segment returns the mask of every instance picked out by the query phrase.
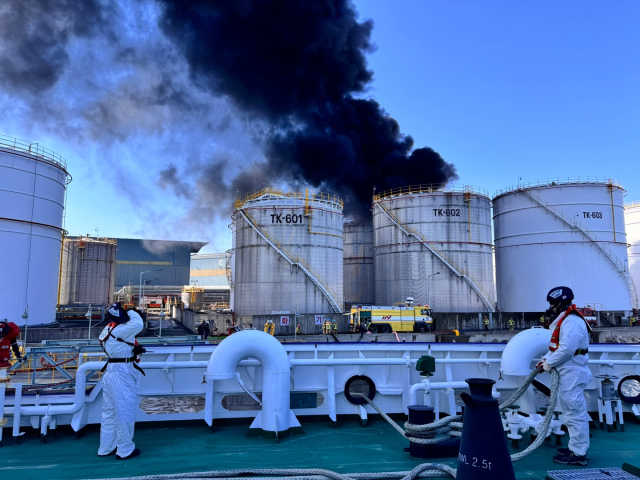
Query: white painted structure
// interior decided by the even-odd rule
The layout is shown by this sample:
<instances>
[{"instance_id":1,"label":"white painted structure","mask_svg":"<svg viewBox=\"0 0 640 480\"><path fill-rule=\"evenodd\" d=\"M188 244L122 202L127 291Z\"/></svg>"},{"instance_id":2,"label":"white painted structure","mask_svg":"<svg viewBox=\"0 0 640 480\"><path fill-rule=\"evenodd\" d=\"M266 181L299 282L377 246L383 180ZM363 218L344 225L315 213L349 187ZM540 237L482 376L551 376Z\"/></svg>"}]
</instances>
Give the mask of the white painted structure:
<instances>
[{"instance_id":1,"label":"white painted structure","mask_svg":"<svg viewBox=\"0 0 640 480\"><path fill-rule=\"evenodd\" d=\"M376 343L280 343L259 332L238 332L218 345L149 345L140 365L147 374L139 380L138 400L162 397L205 397L204 407L177 414L170 405L168 411L136 412L136 422L204 420L211 425L215 419L265 417L266 412L275 419L275 413L282 412L283 420L278 414L278 430L286 427L288 405L285 388L293 395L317 396L317 401L291 410L297 419L309 415L325 415L334 423L341 414L358 414L364 421L373 411L371 407L351 404L345 395L345 388L352 377L366 376L373 382L375 393L374 401L386 413L406 413L410 404L431 404L437 412L454 413L460 409L455 400L456 391L465 387L464 378L489 378L495 380L497 392L514 389L521 385L524 372L533 368L544 351L545 330L533 329L518 335L512 347L503 344L415 343L380 344ZM20 427L40 427L42 433L59 425L71 425L76 431L88 424L100 424L102 411L102 384L92 372L98 372L105 363L96 360L104 354L95 352L80 356L81 360L74 394L21 395L23 385L12 382L17 394L5 397L0 390L0 416L6 417L15 437L20 434ZM615 385L629 375L638 375L640 366L637 344L591 344L589 348L589 365L594 375L607 373L619 376ZM428 379L423 379L414 367L421 355L432 355L436 360L436 373ZM234 408L231 398L246 397L246 391L262 396L262 407ZM599 380L594 378L586 388L588 411L598 411ZM252 345L244 341L244 333L253 334ZM547 385L550 380L547 373L537 378ZM84 393L87 383L95 385L88 395ZM279 377L269 391L273 372ZM525 404L520 411L533 413ZM623 404L624 411L633 411L631 406ZM528 332L539 338L533 342ZM0 382L1 391L7 384Z\"/></svg>"},{"instance_id":2,"label":"white painted structure","mask_svg":"<svg viewBox=\"0 0 640 480\"><path fill-rule=\"evenodd\" d=\"M0 135L0 242L1 262L0 289L3 293L3 298L0 302L0 319L7 319L20 326L51 323L55 321L63 225L63 216L66 186L70 180L64 160L54 153L36 144Z\"/></svg>"},{"instance_id":3,"label":"white painted structure","mask_svg":"<svg viewBox=\"0 0 640 480\"><path fill-rule=\"evenodd\" d=\"M416 305L430 304L435 312L469 312L494 311L495 299L491 229L491 202L483 189L467 186L459 189L434 185L417 185L383 192L374 196L373 205L374 264L375 278L374 296L376 305L392 305L412 296Z\"/></svg>"},{"instance_id":4,"label":"white painted structure","mask_svg":"<svg viewBox=\"0 0 640 480\"><path fill-rule=\"evenodd\" d=\"M370 220L357 222L353 221L345 222L344 227L344 258L343 288L345 301L351 304L370 305L374 302L373 293L374 289L373 242L372 222Z\"/></svg>"},{"instance_id":5,"label":"white painted structure","mask_svg":"<svg viewBox=\"0 0 640 480\"><path fill-rule=\"evenodd\" d=\"M562 284L572 288L576 297L575 302L580 307L590 305L598 310L629 311L637 302L636 289L628 271L623 199L625 191L620 184L610 179L588 178L571 178L545 181L511 187L497 192L493 200L494 208L496 271L498 290L498 308L505 312L541 312L547 309L546 295L551 288Z\"/></svg>"},{"instance_id":6,"label":"white painted structure","mask_svg":"<svg viewBox=\"0 0 640 480\"><path fill-rule=\"evenodd\" d=\"M640 202L634 202L625 205L625 224L627 236L629 264L629 268L631 276L636 286L640 284Z\"/></svg>"},{"instance_id":7,"label":"white painted structure","mask_svg":"<svg viewBox=\"0 0 640 480\"><path fill-rule=\"evenodd\" d=\"M287 192L268 188L237 201L233 217L234 248L233 253L233 309L239 315L330 313L342 312L343 307L343 201L334 195L306 191L298 192Z\"/></svg>"}]
</instances>

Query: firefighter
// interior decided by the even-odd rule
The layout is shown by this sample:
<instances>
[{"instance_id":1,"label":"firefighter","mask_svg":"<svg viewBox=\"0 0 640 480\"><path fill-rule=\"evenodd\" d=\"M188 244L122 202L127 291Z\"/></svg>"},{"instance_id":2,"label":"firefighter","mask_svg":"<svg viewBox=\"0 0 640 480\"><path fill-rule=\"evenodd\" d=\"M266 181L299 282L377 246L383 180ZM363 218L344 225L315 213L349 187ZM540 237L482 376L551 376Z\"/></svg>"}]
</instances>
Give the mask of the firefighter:
<instances>
[{"instance_id":1,"label":"firefighter","mask_svg":"<svg viewBox=\"0 0 640 480\"><path fill-rule=\"evenodd\" d=\"M296 328L296 334L299 335L302 333L300 324L298 324Z\"/></svg>"},{"instance_id":2,"label":"firefighter","mask_svg":"<svg viewBox=\"0 0 640 480\"><path fill-rule=\"evenodd\" d=\"M483 322L485 331L488 331L489 329L489 320L487 316L485 316Z\"/></svg>"},{"instance_id":3,"label":"firefighter","mask_svg":"<svg viewBox=\"0 0 640 480\"><path fill-rule=\"evenodd\" d=\"M334 320L332 324L332 331L335 336L338 333L338 329L337 322Z\"/></svg>"},{"instance_id":4,"label":"firefighter","mask_svg":"<svg viewBox=\"0 0 640 480\"><path fill-rule=\"evenodd\" d=\"M513 319L511 317L508 322L510 331L513 331L515 326L515 323Z\"/></svg>"},{"instance_id":5,"label":"firefighter","mask_svg":"<svg viewBox=\"0 0 640 480\"><path fill-rule=\"evenodd\" d=\"M636 322L636 318L635 316L631 316L629 319L630 323L630 326L633 327L634 327Z\"/></svg>"},{"instance_id":6,"label":"firefighter","mask_svg":"<svg viewBox=\"0 0 640 480\"><path fill-rule=\"evenodd\" d=\"M570 288L561 286L551 290L546 297L551 307L547 310L548 317L555 319L549 328L552 332L549 351L537 365L547 371L556 368L559 375L559 391L558 395L564 423L567 427L569 435L568 448L561 448L553 459L557 463L572 465L587 465L587 451L590 445L589 434L589 420L584 393L585 389L592 379L592 374L587 364L590 326L573 303L574 295Z\"/></svg>"},{"instance_id":7,"label":"firefighter","mask_svg":"<svg viewBox=\"0 0 640 480\"><path fill-rule=\"evenodd\" d=\"M540 318L539 320L540 324L540 326L544 327L545 325L545 315L543 314Z\"/></svg>"}]
</instances>

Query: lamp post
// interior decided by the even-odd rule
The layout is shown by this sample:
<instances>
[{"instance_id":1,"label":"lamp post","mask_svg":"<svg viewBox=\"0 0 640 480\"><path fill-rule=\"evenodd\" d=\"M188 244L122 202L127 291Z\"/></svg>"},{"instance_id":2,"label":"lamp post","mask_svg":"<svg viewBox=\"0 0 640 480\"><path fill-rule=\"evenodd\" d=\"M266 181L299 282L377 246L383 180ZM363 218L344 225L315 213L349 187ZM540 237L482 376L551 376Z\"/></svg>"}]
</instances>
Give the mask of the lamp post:
<instances>
[{"instance_id":1,"label":"lamp post","mask_svg":"<svg viewBox=\"0 0 640 480\"><path fill-rule=\"evenodd\" d=\"M429 275L428 274L429 290L429 308L432 309L431 300L431 282L430 278L441 273L442 272L436 272L436 273Z\"/></svg>"},{"instance_id":2,"label":"lamp post","mask_svg":"<svg viewBox=\"0 0 640 480\"><path fill-rule=\"evenodd\" d=\"M87 312L85 315L85 319L86 317L89 321L88 339L90 342L91 338L91 334L92 318L92 304L90 304Z\"/></svg>"},{"instance_id":3,"label":"lamp post","mask_svg":"<svg viewBox=\"0 0 640 480\"><path fill-rule=\"evenodd\" d=\"M159 315L160 316L159 337L163 336L162 335L162 326L165 315L164 311L162 309Z\"/></svg>"}]
</instances>

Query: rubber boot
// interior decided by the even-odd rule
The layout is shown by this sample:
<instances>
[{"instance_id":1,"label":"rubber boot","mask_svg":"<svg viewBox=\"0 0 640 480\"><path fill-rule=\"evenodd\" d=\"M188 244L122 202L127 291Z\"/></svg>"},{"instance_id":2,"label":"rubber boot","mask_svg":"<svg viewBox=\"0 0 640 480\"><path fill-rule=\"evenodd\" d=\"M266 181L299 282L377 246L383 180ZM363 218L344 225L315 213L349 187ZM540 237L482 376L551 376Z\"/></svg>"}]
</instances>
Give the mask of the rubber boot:
<instances>
[{"instance_id":1,"label":"rubber boot","mask_svg":"<svg viewBox=\"0 0 640 480\"><path fill-rule=\"evenodd\" d=\"M458 459L456 480L515 480L515 476L507 445L501 420L498 401L491 395L492 387L496 382L490 379L465 379L470 388L470 394L462 393L461 397L465 404L462 434Z\"/></svg>"}]
</instances>

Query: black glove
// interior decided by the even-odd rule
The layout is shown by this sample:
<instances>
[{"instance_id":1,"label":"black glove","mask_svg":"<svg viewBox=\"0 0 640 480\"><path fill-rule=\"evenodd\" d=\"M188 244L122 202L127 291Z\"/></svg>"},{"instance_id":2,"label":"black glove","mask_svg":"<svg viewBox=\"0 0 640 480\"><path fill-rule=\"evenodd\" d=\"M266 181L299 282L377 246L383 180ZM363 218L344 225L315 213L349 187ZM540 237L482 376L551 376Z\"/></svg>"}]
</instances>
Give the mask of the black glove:
<instances>
[{"instance_id":1,"label":"black glove","mask_svg":"<svg viewBox=\"0 0 640 480\"><path fill-rule=\"evenodd\" d=\"M21 356L19 346L16 340L14 339L11 343L11 347L15 356L17 359L21 359Z\"/></svg>"}]
</instances>

